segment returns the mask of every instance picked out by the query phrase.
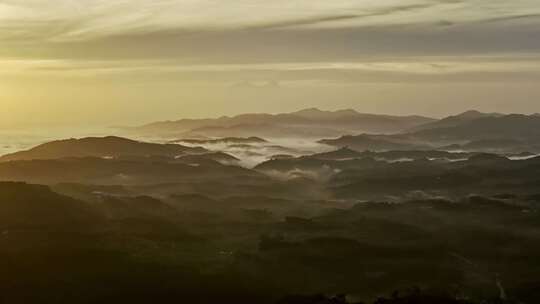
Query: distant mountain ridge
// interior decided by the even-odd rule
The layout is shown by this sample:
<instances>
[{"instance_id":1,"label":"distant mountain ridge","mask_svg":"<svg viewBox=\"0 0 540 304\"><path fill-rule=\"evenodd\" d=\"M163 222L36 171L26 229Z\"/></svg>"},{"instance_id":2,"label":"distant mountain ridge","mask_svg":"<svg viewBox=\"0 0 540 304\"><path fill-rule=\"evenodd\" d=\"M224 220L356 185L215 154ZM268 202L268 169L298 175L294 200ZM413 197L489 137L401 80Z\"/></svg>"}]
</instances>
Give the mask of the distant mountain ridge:
<instances>
[{"instance_id":1,"label":"distant mountain ridge","mask_svg":"<svg viewBox=\"0 0 540 304\"><path fill-rule=\"evenodd\" d=\"M319 142L336 147L349 147L358 151L366 150L385 151L393 150L434 149L442 149L474 151L495 151L504 153L531 152L540 152L540 116L535 115L486 113L481 113L477 111L470 111L419 126L414 129L404 133L387 135L363 134L353 136L347 135L332 139L324 139Z\"/></svg>"},{"instance_id":2,"label":"distant mountain ridge","mask_svg":"<svg viewBox=\"0 0 540 304\"><path fill-rule=\"evenodd\" d=\"M128 131L138 134L157 134L174 137L246 137L250 136L273 137L288 137L301 136L320 137L345 134L344 132L394 133L409 129L417 126L435 121L435 119L419 116L398 116L360 113L351 109L332 111L325 111L315 108L311 108L290 113L274 114L264 114L260 113L244 114L230 117L226 116L214 119L183 119L175 121L169 121L157 122L133 128L127 128Z\"/></svg>"},{"instance_id":3,"label":"distant mountain ridge","mask_svg":"<svg viewBox=\"0 0 540 304\"><path fill-rule=\"evenodd\" d=\"M496 113L485 113L475 110L470 110L460 114L446 117L440 120L421 125L410 130L409 132L415 132L428 129L443 128L453 127L458 126L464 123L470 122L477 119L491 117L499 117L504 116L504 114Z\"/></svg>"},{"instance_id":4,"label":"distant mountain ridge","mask_svg":"<svg viewBox=\"0 0 540 304\"><path fill-rule=\"evenodd\" d=\"M412 134L427 140L450 139L467 140L508 139L540 140L540 117L531 115L515 114L508 114L510 115L484 117L463 122L454 126L443 128L435 128L422 130Z\"/></svg>"}]
</instances>

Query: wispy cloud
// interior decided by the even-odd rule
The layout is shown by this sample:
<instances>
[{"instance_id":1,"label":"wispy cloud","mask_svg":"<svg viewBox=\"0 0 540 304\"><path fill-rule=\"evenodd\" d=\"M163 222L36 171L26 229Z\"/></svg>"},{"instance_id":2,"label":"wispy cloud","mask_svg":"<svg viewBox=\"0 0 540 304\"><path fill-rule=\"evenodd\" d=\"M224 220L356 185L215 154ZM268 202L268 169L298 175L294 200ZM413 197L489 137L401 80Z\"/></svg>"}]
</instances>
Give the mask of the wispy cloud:
<instances>
[{"instance_id":1,"label":"wispy cloud","mask_svg":"<svg viewBox=\"0 0 540 304\"><path fill-rule=\"evenodd\" d=\"M514 21L525 20L530 19L528 20L535 19L540 19L540 13L536 13L538 14L527 14L511 15L499 16L479 21L482 23L494 23L499 22Z\"/></svg>"},{"instance_id":2,"label":"wispy cloud","mask_svg":"<svg viewBox=\"0 0 540 304\"><path fill-rule=\"evenodd\" d=\"M34 60L0 60L0 76L5 75L28 77L80 79L125 79L131 81L176 81L186 83L200 83L224 85L255 82L292 84L297 83L325 83L329 85L345 85L357 83L418 82L469 82L503 81L507 82L520 81L540 81L540 58L533 54L517 60L513 57L470 57L466 59L451 57L429 58L397 58L385 61L285 63L247 64L196 64L188 65L172 60L122 61Z\"/></svg>"},{"instance_id":3,"label":"wispy cloud","mask_svg":"<svg viewBox=\"0 0 540 304\"><path fill-rule=\"evenodd\" d=\"M252 28L263 28L268 29L285 28L307 26L324 26L329 24L327 23L333 23L343 21L351 21L373 17L379 17L425 9L441 4L442 3L437 2L429 3L403 5L398 5L394 6L373 8L366 11L356 12L355 14L339 15L316 16L303 19L290 20L260 25L251 27Z\"/></svg>"},{"instance_id":4,"label":"wispy cloud","mask_svg":"<svg viewBox=\"0 0 540 304\"><path fill-rule=\"evenodd\" d=\"M24 0L0 0L0 40L26 40L30 39L56 41L67 41L92 39L114 35L130 34L172 30L227 30L256 28L280 29L304 27L347 27L437 22L443 19L456 23L485 20L494 21L510 18L523 18L540 14L540 9L534 0L501 1L497 0L386 0L376 1L340 0L333 1L317 0L305 0L291 1L285 0L265 1L261 0L225 2L206 0L141 0L137 1L115 0L84 0L78 1L64 0L46 1Z\"/></svg>"},{"instance_id":5,"label":"wispy cloud","mask_svg":"<svg viewBox=\"0 0 540 304\"><path fill-rule=\"evenodd\" d=\"M374 1L352 0L281 0L269 1L155 0L58 0L52 1L30 0L0 0L0 43L6 47L0 48L0 58L20 58L20 62L11 61L10 68L3 71L24 71L28 73L40 73L94 75L132 73L177 73L208 74L212 71L222 73L249 73L259 78L267 78L269 73L295 75L310 73L314 75L347 74L385 74L446 75L464 73L494 73L511 72L532 73L518 62L525 53L540 53L540 26L540 8L535 0L384 0ZM512 54L513 58L503 65L499 63L470 62L462 66L456 59L445 63L439 59L426 62L422 57L473 58L478 60L477 54L503 55Z\"/></svg>"}]
</instances>

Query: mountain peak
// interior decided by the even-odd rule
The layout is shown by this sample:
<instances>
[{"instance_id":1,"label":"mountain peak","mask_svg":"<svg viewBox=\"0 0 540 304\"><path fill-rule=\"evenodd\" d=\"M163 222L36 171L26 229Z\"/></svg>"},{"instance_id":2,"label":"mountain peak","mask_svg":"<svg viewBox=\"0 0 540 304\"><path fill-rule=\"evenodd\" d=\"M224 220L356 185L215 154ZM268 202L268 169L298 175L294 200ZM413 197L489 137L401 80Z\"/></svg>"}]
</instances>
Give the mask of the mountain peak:
<instances>
[{"instance_id":1,"label":"mountain peak","mask_svg":"<svg viewBox=\"0 0 540 304\"><path fill-rule=\"evenodd\" d=\"M497 117L502 116L502 114L496 113L487 113L481 112L477 110L469 110L455 116L456 117L464 119L474 119L488 117Z\"/></svg>"},{"instance_id":2,"label":"mountain peak","mask_svg":"<svg viewBox=\"0 0 540 304\"><path fill-rule=\"evenodd\" d=\"M483 113L477 110L469 110L467 111L466 111L456 116L467 116L476 115L480 115Z\"/></svg>"},{"instance_id":3,"label":"mountain peak","mask_svg":"<svg viewBox=\"0 0 540 304\"><path fill-rule=\"evenodd\" d=\"M308 114L320 114L326 112L319 109L320 108L312 107L312 108L308 108L297 111L292 113L293 114L307 115Z\"/></svg>"},{"instance_id":4,"label":"mountain peak","mask_svg":"<svg viewBox=\"0 0 540 304\"><path fill-rule=\"evenodd\" d=\"M320 153L309 156L312 158L332 160L339 160L355 158L360 156L362 154L357 151L352 149L347 146L344 146L340 148L339 149L328 152Z\"/></svg>"},{"instance_id":5,"label":"mountain peak","mask_svg":"<svg viewBox=\"0 0 540 304\"><path fill-rule=\"evenodd\" d=\"M344 114L353 115L359 114L356 110L352 109L342 109L344 110L339 110L334 113Z\"/></svg>"},{"instance_id":6,"label":"mountain peak","mask_svg":"<svg viewBox=\"0 0 540 304\"><path fill-rule=\"evenodd\" d=\"M465 119L473 119L480 118L488 116L492 116L490 114L484 113L477 110L469 110L454 116L457 117Z\"/></svg>"}]
</instances>

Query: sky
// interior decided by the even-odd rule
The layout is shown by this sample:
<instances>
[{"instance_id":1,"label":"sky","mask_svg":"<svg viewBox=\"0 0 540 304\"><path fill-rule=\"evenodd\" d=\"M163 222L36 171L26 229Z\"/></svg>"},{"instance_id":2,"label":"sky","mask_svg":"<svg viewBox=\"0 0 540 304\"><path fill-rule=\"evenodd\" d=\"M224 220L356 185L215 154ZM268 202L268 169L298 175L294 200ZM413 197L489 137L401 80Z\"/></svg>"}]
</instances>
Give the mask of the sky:
<instances>
[{"instance_id":1,"label":"sky","mask_svg":"<svg viewBox=\"0 0 540 304\"><path fill-rule=\"evenodd\" d=\"M540 112L540 1L534 0L185 0L0 0L0 107L0 125L104 124L111 125L136 124L156 120L190 117L212 117L249 112L286 112L308 107L327 109L352 108L362 112L398 114L418 114L439 117L471 109L486 111L530 113Z\"/></svg>"}]
</instances>

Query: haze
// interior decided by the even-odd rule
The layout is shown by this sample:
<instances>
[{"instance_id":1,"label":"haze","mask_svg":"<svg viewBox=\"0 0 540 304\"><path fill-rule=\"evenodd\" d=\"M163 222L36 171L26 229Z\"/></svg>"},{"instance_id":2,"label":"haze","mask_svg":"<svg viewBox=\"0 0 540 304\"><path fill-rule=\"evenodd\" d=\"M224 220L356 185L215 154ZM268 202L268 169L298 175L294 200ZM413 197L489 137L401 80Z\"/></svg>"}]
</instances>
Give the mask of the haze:
<instances>
[{"instance_id":1,"label":"haze","mask_svg":"<svg viewBox=\"0 0 540 304\"><path fill-rule=\"evenodd\" d=\"M540 28L540 0L0 0L0 303L19 304L151 303L226 304L540 304Z\"/></svg>"},{"instance_id":2,"label":"haze","mask_svg":"<svg viewBox=\"0 0 540 304\"><path fill-rule=\"evenodd\" d=\"M308 1L230 1L172 0L105 1L101 0L70 1L0 0L0 85L1 125L42 124L133 124L156 120L186 117L211 117L249 112L285 112L313 106L328 109L353 108L362 112L397 114L419 114L439 117L473 108L485 111L532 113L540 111L538 80L540 75L540 6L536 0L462 0Z\"/></svg>"}]
</instances>

